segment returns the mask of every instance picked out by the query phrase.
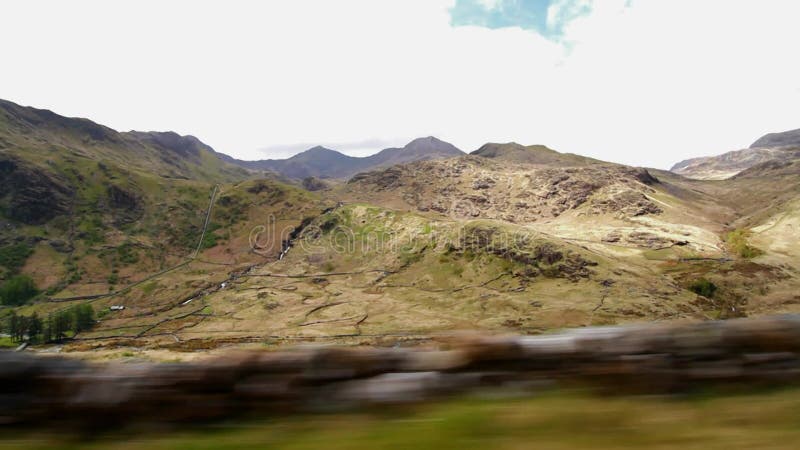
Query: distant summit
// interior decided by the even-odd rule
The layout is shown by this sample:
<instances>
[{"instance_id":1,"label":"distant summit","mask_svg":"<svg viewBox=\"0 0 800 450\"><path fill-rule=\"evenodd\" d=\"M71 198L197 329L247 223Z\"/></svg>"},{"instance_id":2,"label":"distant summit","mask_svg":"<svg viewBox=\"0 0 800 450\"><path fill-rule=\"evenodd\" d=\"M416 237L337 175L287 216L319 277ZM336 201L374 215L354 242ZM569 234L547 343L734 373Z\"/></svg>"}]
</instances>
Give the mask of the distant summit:
<instances>
[{"instance_id":1,"label":"distant summit","mask_svg":"<svg viewBox=\"0 0 800 450\"><path fill-rule=\"evenodd\" d=\"M543 145L536 145L524 146L514 142L502 144L489 142L470 154L473 155L507 162L531 164L557 166L581 166L601 162L590 158L568 153L560 153Z\"/></svg>"},{"instance_id":2,"label":"distant summit","mask_svg":"<svg viewBox=\"0 0 800 450\"><path fill-rule=\"evenodd\" d=\"M673 166L669 171L694 179L716 180L727 179L754 168L764 165L772 167L776 163L789 163L800 159L800 129L777 133L770 133L756 140L749 148L729 152L715 156L694 158L682 161Z\"/></svg>"},{"instance_id":3,"label":"distant summit","mask_svg":"<svg viewBox=\"0 0 800 450\"><path fill-rule=\"evenodd\" d=\"M788 131L775 133L769 133L755 141L750 147L751 148L780 147L778 146L800 146L800 129L797 129Z\"/></svg>"},{"instance_id":4,"label":"distant summit","mask_svg":"<svg viewBox=\"0 0 800 450\"><path fill-rule=\"evenodd\" d=\"M223 155L224 160L252 170L266 170L275 172L288 178L301 179L310 177L321 178L349 178L357 173L394 165L416 161L446 158L463 155L463 152L451 144L431 136L416 139L401 148L388 148L368 157L353 157L321 146L317 146L286 159L273 159L253 161L242 161Z\"/></svg>"}]
</instances>

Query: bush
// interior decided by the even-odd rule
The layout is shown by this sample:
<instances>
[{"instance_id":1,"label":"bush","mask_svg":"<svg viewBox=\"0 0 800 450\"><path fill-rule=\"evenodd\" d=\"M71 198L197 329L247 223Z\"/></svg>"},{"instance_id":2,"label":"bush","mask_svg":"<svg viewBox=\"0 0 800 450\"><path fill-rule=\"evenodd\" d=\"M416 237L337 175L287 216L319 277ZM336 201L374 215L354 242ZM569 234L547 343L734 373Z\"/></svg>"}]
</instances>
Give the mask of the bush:
<instances>
[{"instance_id":1,"label":"bush","mask_svg":"<svg viewBox=\"0 0 800 450\"><path fill-rule=\"evenodd\" d=\"M26 275L16 275L8 280L0 286L0 303L11 306L16 306L21 305L37 295L38 291L32 278Z\"/></svg>"},{"instance_id":2,"label":"bush","mask_svg":"<svg viewBox=\"0 0 800 450\"><path fill-rule=\"evenodd\" d=\"M137 263L139 260L139 256L137 250L129 243L124 243L116 249L118 255L118 259L120 263L127 265Z\"/></svg>"},{"instance_id":3,"label":"bush","mask_svg":"<svg viewBox=\"0 0 800 450\"><path fill-rule=\"evenodd\" d=\"M726 242L732 251L740 257L749 259L759 256L764 253L759 249L748 244L749 231L739 229L728 233L726 237Z\"/></svg>"},{"instance_id":4,"label":"bush","mask_svg":"<svg viewBox=\"0 0 800 450\"><path fill-rule=\"evenodd\" d=\"M205 235L203 236L203 240L200 246L201 250L203 250L215 247L220 239L220 236L216 235L214 232L222 227L220 225L212 222L209 225Z\"/></svg>"},{"instance_id":5,"label":"bush","mask_svg":"<svg viewBox=\"0 0 800 450\"><path fill-rule=\"evenodd\" d=\"M705 278L701 278L694 281L689 285L688 289L693 292L704 297L708 298L712 298L718 289L718 287L712 282Z\"/></svg>"},{"instance_id":6,"label":"bush","mask_svg":"<svg viewBox=\"0 0 800 450\"><path fill-rule=\"evenodd\" d=\"M17 273L18 271L24 264L33 251L31 247L24 243L15 244L6 246L0 248L0 266L6 267L10 273Z\"/></svg>"}]
</instances>

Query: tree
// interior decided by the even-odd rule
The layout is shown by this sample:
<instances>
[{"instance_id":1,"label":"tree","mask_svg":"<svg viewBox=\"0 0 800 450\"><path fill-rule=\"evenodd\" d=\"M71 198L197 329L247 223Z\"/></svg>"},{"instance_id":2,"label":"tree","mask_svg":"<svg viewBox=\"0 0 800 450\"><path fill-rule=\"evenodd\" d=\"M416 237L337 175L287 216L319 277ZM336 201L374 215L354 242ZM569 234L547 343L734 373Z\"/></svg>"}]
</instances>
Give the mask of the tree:
<instances>
[{"instance_id":1,"label":"tree","mask_svg":"<svg viewBox=\"0 0 800 450\"><path fill-rule=\"evenodd\" d=\"M52 338L55 340L60 340L66 337L66 333L71 330L72 322L72 316L69 311L63 311L55 314L53 318L52 325Z\"/></svg>"},{"instance_id":2,"label":"tree","mask_svg":"<svg viewBox=\"0 0 800 450\"><path fill-rule=\"evenodd\" d=\"M76 333L90 329L94 326L95 322L94 317L94 311L90 304L81 304L83 305L78 305L73 308L74 321L74 325L73 329Z\"/></svg>"},{"instance_id":3,"label":"tree","mask_svg":"<svg viewBox=\"0 0 800 450\"><path fill-rule=\"evenodd\" d=\"M28 320L27 333L31 342L37 342L41 333L42 333L43 327L42 321L35 312Z\"/></svg>"},{"instance_id":4,"label":"tree","mask_svg":"<svg viewBox=\"0 0 800 450\"><path fill-rule=\"evenodd\" d=\"M16 341L19 334L20 323L19 316L12 310L8 320L9 324L8 326L9 330L9 334L11 335L12 340Z\"/></svg>"},{"instance_id":5,"label":"tree","mask_svg":"<svg viewBox=\"0 0 800 450\"><path fill-rule=\"evenodd\" d=\"M38 291L32 278L26 275L16 275L8 280L0 286L0 303L11 306L17 306L23 304L38 294Z\"/></svg>"},{"instance_id":6,"label":"tree","mask_svg":"<svg viewBox=\"0 0 800 450\"><path fill-rule=\"evenodd\" d=\"M43 342L51 342L53 339L53 317L50 313L44 322L43 328L42 337Z\"/></svg>"}]
</instances>

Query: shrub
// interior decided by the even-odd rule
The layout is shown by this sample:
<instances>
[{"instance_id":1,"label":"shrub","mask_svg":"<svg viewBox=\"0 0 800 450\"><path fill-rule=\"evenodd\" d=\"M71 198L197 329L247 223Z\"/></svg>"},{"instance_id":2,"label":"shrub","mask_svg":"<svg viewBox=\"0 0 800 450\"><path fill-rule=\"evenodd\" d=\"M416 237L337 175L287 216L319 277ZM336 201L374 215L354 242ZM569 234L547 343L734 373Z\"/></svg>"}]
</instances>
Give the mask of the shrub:
<instances>
[{"instance_id":1,"label":"shrub","mask_svg":"<svg viewBox=\"0 0 800 450\"><path fill-rule=\"evenodd\" d=\"M712 282L705 278L702 278L695 280L689 285L688 289L693 292L704 297L708 298L712 298L718 289L718 287Z\"/></svg>"},{"instance_id":2,"label":"shrub","mask_svg":"<svg viewBox=\"0 0 800 450\"><path fill-rule=\"evenodd\" d=\"M139 257L138 253L134 247L129 243L124 243L116 249L118 256L118 260L123 264L133 264L139 261Z\"/></svg>"},{"instance_id":3,"label":"shrub","mask_svg":"<svg viewBox=\"0 0 800 450\"><path fill-rule=\"evenodd\" d=\"M6 246L0 248L0 265L6 267L10 273L16 273L24 264L33 251L31 247L24 243L19 243Z\"/></svg>"},{"instance_id":4,"label":"shrub","mask_svg":"<svg viewBox=\"0 0 800 450\"><path fill-rule=\"evenodd\" d=\"M0 285L0 303L5 305L16 306L21 305L37 295L38 291L32 278L26 275L16 275Z\"/></svg>"},{"instance_id":5,"label":"shrub","mask_svg":"<svg viewBox=\"0 0 800 450\"><path fill-rule=\"evenodd\" d=\"M759 249L748 244L749 231L739 229L728 233L726 237L726 242L732 251L740 257L749 259L759 256L764 253Z\"/></svg>"},{"instance_id":6,"label":"shrub","mask_svg":"<svg viewBox=\"0 0 800 450\"><path fill-rule=\"evenodd\" d=\"M214 232L222 227L219 224L211 222L209 225L205 235L203 236L203 240L200 246L201 250L212 248L217 245L220 237Z\"/></svg>"}]
</instances>

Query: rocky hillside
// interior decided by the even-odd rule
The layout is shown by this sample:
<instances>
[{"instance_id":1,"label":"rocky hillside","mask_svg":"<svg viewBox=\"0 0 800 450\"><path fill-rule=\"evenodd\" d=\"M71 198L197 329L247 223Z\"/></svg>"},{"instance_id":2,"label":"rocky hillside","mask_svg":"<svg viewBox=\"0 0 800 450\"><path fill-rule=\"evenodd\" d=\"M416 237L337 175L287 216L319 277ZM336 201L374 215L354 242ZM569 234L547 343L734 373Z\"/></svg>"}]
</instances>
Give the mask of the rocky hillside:
<instances>
[{"instance_id":1,"label":"rocky hillside","mask_svg":"<svg viewBox=\"0 0 800 450\"><path fill-rule=\"evenodd\" d=\"M715 180L720 180L729 178L752 167L767 163L786 163L800 159L800 130L792 130L787 132L767 134L756 141L747 149L728 152L722 155L689 159L675 164L670 170L675 173L694 179Z\"/></svg>"},{"instance_id":2,"label":"rocky hillside","mask_svg":"<svg viewBox=\"0 0 800 450\"><path fill-rule=\"evenodd\" d=\"M450 144L433 137L417 138L401 148L388 148L368 157L354 157L343 154L337 151L318 146L305 151L287 159L273 160L243 161L228 157L224 157L226 161L251 170L264 170L273 172L292 179L302 179L310 177L321 178L337 178L346 179L360 172L413 161L440 159L463 155L462 151Z\"/></svg>"},{"instance_id":3,"label":"rocky hillside","mask_svg":"<svg viewBox=\"0 0 800 450\"><path fill-rule=\"evenodd\" d=\"M760 138L753 143L749 148L766 148L770 147L793 146L795 147L800 146L800 129L796 129L794 130L786 131L784 132L770 133Z\"/></svg>"},{"instance_id":4,"label":"rocky hillside","mask_svg":"<svg viewBox=\"0 0 800 450\"><path fill-rule=\"evenodd\" d=\"M129 170L145 172L167 179L201 180L207 182L222 182L243 179L249 174L243 169L220 160L213 149L192 136L181 136L172 132L119 132L86 119L64 117L50 111L21 106L8 101L0 100L0 150L5 158L22 158L54 168L64 161L68 164L92 160Z\"/></svg>"},{"instance_id":5,"label":"rocky hillside","mask_svg":"<svg viewBox=\"0 0 800 450\"><path fill-rule=\"evenodd\" d=\"M797 160L767 160L722 181L691 180L675 173L631 167L558 152L543 146L488 143L471 155L452 156L459 150L430 137L356 161L378 169L359 172L347 182L307 177L328 170L350 173L355 162L340 153L318 147L293 159L296 175L306 177L301 186L270 179L253 179L255 172L224 162L216 152L195 138L168 133L121 133L83 119L68 119L49 112L3 103L0 136L0 252L0 325L8 315L55 317L72 307L90 308L97 321L59 339L67 351L113 354L115 348L193 350L256 342L269 345L310 341L397 345L425 341L444 330L485 329L537 334L558 328L656 320L697 320L800 311L800 248L795 235L800 222L800 173ZM432 147L452 157L430 159Z\"/></svg>"},{"instance_id":6,"label":"rocky hillside","mask_svg":"<svg viewBox=\"0 0 800 450\"><path fill-rule=\"evenodd\" d=\"M524 146L514 142L504 144L488 143L470 154L509 163L518 163L557 166L561 167L566 166L583 166L602 162L589 158L578 155L561 153L542 145L538 145Z\"/></svg>"},{"instance_id":7,"label":"rocky hillside","mask_svg":"<svg viewBox=\"0 0 800 450\"><path fill-rule=\"evenodd\" d=\"M248 229L239 233L237 226L252 220L264 221L269 214L292 207L294 215L316 204L305 198L298 207L292 199L306 195L300 189L265 179L242 199L230 195L251 175L247 170L221 161L213 149L192 136L181 136L171 132L118 132L85 119L67 118L49 111L24 107L8 102L0 102L0 184L4 187L0 194L0 286L20 274L31 277L36 290L45 298L62 298L104 295L140 281L155 273L185 261L188 256L207 249L221 250L229 245L247 248ZM218 202L215 214L207 215L211 200ZM256 204L261 215L250 217L250 211Z\"/></svg>"}]
</instances>

